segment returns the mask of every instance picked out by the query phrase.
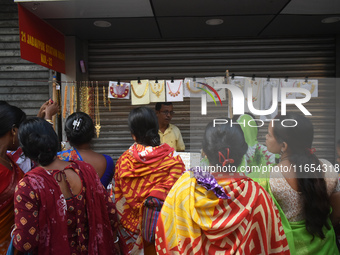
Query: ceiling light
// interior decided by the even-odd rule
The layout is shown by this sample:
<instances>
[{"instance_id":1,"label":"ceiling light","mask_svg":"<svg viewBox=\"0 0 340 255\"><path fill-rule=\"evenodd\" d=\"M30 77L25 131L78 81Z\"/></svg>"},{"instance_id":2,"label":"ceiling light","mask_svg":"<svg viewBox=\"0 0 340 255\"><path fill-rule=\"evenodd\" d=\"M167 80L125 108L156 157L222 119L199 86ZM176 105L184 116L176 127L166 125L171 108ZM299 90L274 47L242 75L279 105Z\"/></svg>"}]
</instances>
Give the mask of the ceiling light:
<instances>
[{"instance_id":1,"label":"ceiling light","mask_svg":"<svg viewBox=\"0 0 340 255\"><path fill-rule=\"evenodd\" d=\"M340 17L330 17L326 18L320 21L323 23L334 23L340 21Z\"/></svg>"},{"instance_id":2,"label":"ceiling light","mask_svg":"<svg viewBox=\"0 0 340 255\"><path fill-rule=\"evenodd\" d=\"M224 21L221 19L210 19L206 21L206 24L209 25L219 25L223 23Z\"/></svg>"},{"instance_id":3,"label":"ceiling light","mask_svg":"<svg viewBox=\"0 0 340 255\"><path fill-rule=\"evenodd\" d=\"M111 23L107 21L106 21L98 20L100 21L95 21L94 24L95 26L100 27L110 27L111 25Z\"/></svg>"}]
</instances>

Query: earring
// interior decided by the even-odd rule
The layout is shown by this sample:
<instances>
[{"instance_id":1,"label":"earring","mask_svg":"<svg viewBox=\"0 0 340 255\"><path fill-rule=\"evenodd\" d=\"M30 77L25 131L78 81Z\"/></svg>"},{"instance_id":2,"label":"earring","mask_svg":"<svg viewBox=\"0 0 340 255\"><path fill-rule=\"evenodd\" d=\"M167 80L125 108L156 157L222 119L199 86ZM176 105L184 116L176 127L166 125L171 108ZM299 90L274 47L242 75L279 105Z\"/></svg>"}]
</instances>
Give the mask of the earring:
<instances>
[{"instance_id":1,"label":"earring","mask_svg":"<svg viewBox=\"0 0 340 255\"><path fill-rule=\"evenodd\" d=\"M282 155L284 153L282 149L281 148L280 155Z\"/></svg>"}]
</instances>

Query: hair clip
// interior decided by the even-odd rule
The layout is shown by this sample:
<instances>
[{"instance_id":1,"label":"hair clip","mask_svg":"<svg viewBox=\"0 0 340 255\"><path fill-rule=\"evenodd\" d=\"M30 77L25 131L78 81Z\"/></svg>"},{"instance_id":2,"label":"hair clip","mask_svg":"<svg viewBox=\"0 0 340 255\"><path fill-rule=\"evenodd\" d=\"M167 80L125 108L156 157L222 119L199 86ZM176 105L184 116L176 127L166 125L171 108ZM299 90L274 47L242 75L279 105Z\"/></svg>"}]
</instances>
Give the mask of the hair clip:
<instances>
[{"instance_id":1,"label":"hair clip","mask_svg":"<svg viewBox=\"0 0 340 255\"><path fill-rule=\"evenodd\" d=\"M80 118L75 120L74 120L72 124L73 126L73 130L74 130L78 131L80 128L81 122L84 121Z\"/></svg>"},{"instance_id":2,"label":"hair clip","mask_svg":"<svg viewBox=\"0 0 340 255\"><path fill-rule=\"evenodd\" d=\"M226 165L226 164L230 164L234 163L234 159L230 159L229 156L229 148L226 148L227 154L227 160L225 157L220 151L218 152L219 156L219 161L222 165L222 167ZM222 160L223 158L223 162Z\"/></svg>"},{"instance_id":3,"label":"hair clip","mask_svg":"<svg viewBox=\"0 0 340 255\"><path fill-rule=\"evenodd\" d=\"M314 148L307 148L310 153L310 154L314 154L316 151L316 149Z\"/></svg>"}]
</instances>

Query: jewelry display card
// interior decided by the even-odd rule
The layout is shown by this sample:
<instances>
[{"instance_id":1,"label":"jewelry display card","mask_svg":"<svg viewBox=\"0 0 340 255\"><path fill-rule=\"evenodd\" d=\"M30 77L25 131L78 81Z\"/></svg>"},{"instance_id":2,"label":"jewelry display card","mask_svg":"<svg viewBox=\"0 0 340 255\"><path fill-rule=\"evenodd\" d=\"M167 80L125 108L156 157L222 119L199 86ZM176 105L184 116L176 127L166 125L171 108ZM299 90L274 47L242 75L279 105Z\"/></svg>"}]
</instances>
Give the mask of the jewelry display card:
<instances>
[{"instance_id":1,"label":"jewelry display card","mask_svg":"<svg viewBox=\"0 0 340 255\"><path fill-rule=\"evenodd\" d=\"M205 78L196 78L194 82L193 78L185 78L184 81L184 97L201 97L201 96L204 91L198 88L204 88L205 86L201 84L199 84L199 82L203 83L207 83L206 82Z\"/></svg>"},{"instance_id":2,"label":"jewelry display card","mask_svg":"<svg viewBox=\"0 0 340 255\"><path fill-rule=\"evenodd\" d=\"M234 85L241 89L242 91L243 92L244 92L244 88L245 78L247 77L239 76L235 76L233 77L229 77L229 81L228 84ZM230 118L231 116L233 99L231 95L232 94L228 92L228 102L229 100L228 107L228 117ZM230 95L230 99L229 97Z\"/></svg>"},{"instance_id":3,"label":"jewelry display card","mask_svg":"<svg viewBox=\"0 0 340 255\"><path fill-rule=\"evenodd\" d=\"M131 97L131 104L134 105L141 105L148 104L150 103L149 88L149 80L141 80L139 84L137 80L133 80L132 82L131 80L131 92L132 90Z\"/></svg>"},{"instance_id":4,"label":"jewelry display card","mask_svg":"<svg viewBox=\"0 0 340 255\"><path fill-rule=\"evenodd\" d=\"M294 85L294 87L301 88L303 88L309 90L311 94L311 97L318 97L318 80L306 80L308 81L302 80L295 80ZM305 94L301 93L296 93L296 97L305 97Z\"/></svg>"},{"instance_id":5,"label":"jewelry display card","mask_svg":"<svg viewBox=\"0 0 340 255\"><path fill-rule=\"evenodd\" d=\"M245 78L244 88L245 104L245 112L249 112L248 101L248 88L252 88L252 93L251 98L253 107L258 110L260 109L261 105L261 94L260 92L262 88L262 78Z\"/></svg>"},{"instance_id":6,"label":"jewelry display card","mask_svg":"<svg viewBox=\"0 0 340 255\"><path fill-rule=\"evenodd\" d=\"M170 81L172 80L166 80L166 96L167 102L174 102L183 101L183 80L176 80Z\"/></svg>"},{"instance_id":7,"label":"jewelry display card","mask_svg":"<svg viewBox=\"0 0 340 255\"><path fill-rule=\"evenodd\" d=\"M280 80L280 86L279 91L278 102L281 102L281 88L288 87L294 87L294 84L296 80L292 80L290 79L286 81L287 80L281 79ZM287 93L286 98L291 99L295 99L296 97L296 93Z\"/></svg>"},{"instance_id":8,"label":"jewelry display card","mask_svg":"<svg viewBox=\"0 0 340 255\"><path fill-rule=\"evenodd\" d=\"M149 81L149 85L150 89L149 94L150 92L150 102L165 102L165 91L164 80L161 81L157 81L157 84L155 80L151 80L153 81Z\"/></svg>"},{"instance_id":9,"label":"jewelry display card","mask_svg":"<svg viewBox=\"0 0 340 255\"><path fill-rule=\"evenodd\" d=\"M129 99L130 97L130 83L123 82L123 83L118 84L118 82L114 81L110 81L109 84L108 96L109 98L120 99Z\"/></svg>"},{"instance_id":10,"label":"jewelry display card","mask_svg":"<svg viewBox=\"0 0 340 255\"><path fill-rule=\"evenodd\" d=\"M267 78L262 78L262 82L261 105L261 110L266 110L270 109L273 103L273 89L274 87L278 88L280 83L280 79L272 79L268 80ZM260 118L261 120L272 119L278 114L278 106L275 111L272 114L268 115L261 115ZM278 89L277 91L277 97L278 95Z\"/></svg>"},{"instance_id":11,"label":"jewelry display card","mask_svg":"<svg viewBox=\"0 0 340 255\"><path fill-rule=\"evenodd\" d=\"M226 89L224 88L217 88L215 89L215 85L218 84L225 84L225 78L223 77L206 77L205 79L207 84L211 86L216 90L221 100L222 101L226 101ZM218 97L214 94L216 93L211 92L214 97L215 101L219 101ZM209 102L213 102L213 100L209 95L207 98L208 103ZM207 89L210 91L207 87L206 89Z\"/></svg>"}]
</instances>

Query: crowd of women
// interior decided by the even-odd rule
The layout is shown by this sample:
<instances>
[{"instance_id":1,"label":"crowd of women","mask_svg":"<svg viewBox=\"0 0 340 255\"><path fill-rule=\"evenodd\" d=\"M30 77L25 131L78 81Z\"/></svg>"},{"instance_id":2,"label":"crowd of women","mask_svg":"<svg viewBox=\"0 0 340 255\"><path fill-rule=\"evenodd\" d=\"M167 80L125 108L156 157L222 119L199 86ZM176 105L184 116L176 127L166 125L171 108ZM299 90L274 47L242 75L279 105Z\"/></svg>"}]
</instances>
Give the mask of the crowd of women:
<instances>
[{"instance_id":1,"label":"crowd of women","mask_svg":"<svg viewBox=\"0 0 340 255\"><path fill-rule=\"evenodd\" d=\"M188 170L175 150L167 144L161 144L158 132L158 120L154 111L146 107L132 109L127 120L134 143L123 153L115 164L109 156L96 153L90 147L94 134L93 120L86 114L79 112L70 115L66 121L65 130L71 149L62 152L59 140L49 120L59 107L54 102L46 102L41 108L37 117L27 118L24 112L18 108L2 101L0 108L0 255L15 249L20 253L44 254L246 254L339 254L335 230L340 220L340 187L338 173L331 163L323 159L318 159L312 145L314 133L313 126L307 117L296 114L275 117L278 119L294 119L298 125L287 128L276 122L268 127L265 146L258 143L254 125L245 126L224 124L214 127L213 122L207 124L202 141L202 153L209 165L223 167L232 166L240 171L234 172L209 172L197 166ZM275 165L270 172L254 172L247 175L240 170L247 165L269 165ZM113 198L109 194L106 188L113 178L114 185ZM250 115L242 115L238 121L254 121ZM19 163L27 160L30 169L21 169ZM312 166L320 171L307 171L303 166ZM21 154L21 161L13 156ZM284 167L291 171L279 171Z\"/></svg>"}]
</instances>

